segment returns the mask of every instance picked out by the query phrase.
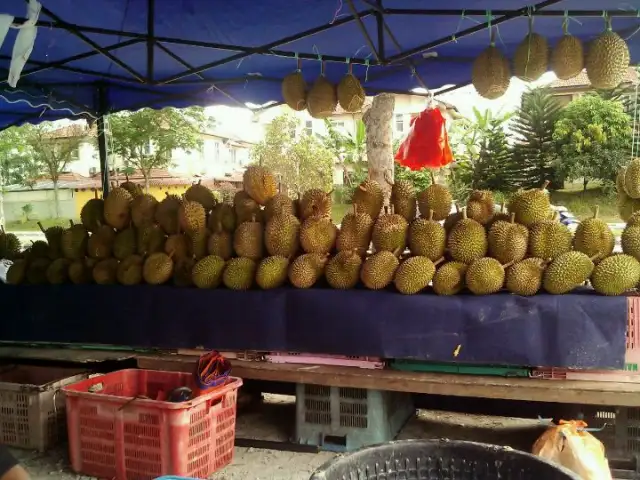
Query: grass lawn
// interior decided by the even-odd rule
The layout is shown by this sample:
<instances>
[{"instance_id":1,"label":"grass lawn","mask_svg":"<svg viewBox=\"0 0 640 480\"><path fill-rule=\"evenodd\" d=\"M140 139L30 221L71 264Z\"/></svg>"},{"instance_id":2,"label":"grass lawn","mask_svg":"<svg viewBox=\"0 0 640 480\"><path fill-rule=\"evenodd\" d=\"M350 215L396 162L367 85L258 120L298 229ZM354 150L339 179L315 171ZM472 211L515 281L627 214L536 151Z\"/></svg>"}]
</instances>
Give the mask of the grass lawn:
<instances>
[{"instance_id":1,"label":"grass lawn","mask_svg":"<svg viewBox=\"0 0 640 480\"><path fill-rule=\"evenodd\" d=\"M593 187L584 192L581 188L577 189L569 188L550 193L553 205L563 206L581 220L592 216L594 207L599 205L599 218L609 223L622 223L617 210L615 198L602 192L601 187Z\"/></svg>"},{"instance_id":2,"label":"grass lawn","mask_svg":"<svg viewBox=\"0 0 640 480\"><path fill-rule=\"evenodd\" d=\"M6 227L5 227L7 231L40 231L38 224L37 225L38 220L29 220L24 222L16 221L7 222ZM40 221L45 229L54 226L58 226L69 227L69 219L60 218L56 219L45 219Z\"/></svg>"}]
</instances>

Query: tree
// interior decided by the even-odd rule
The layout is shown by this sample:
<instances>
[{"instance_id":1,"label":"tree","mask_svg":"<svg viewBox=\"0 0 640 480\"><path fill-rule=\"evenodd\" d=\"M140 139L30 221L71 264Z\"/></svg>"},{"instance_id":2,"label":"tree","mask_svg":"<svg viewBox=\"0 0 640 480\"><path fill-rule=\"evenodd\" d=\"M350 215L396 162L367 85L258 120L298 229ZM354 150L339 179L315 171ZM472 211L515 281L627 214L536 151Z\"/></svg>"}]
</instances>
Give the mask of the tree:
<instances>
[{"instance_id":1,"label":"tree","mask_svg":"<svg viewBox=\"0 0 640 480\"><path fill-rule=\"evenodd\" d=\"M547 90L542 88L529 90L523 95L521 106L516 112L511 124L511 129L516 135L513 150L513 164L516 171L515 186L523 188L534 188L539 187L547 180L551 181L556 177L555 170L556 151L553 139L554 126L561 112L561 106Z\"/></svg>"},{"instance_id":2,"label":"tree","mask_svg":"<svg viewBox=\"0 0 640 480\"><path fill-rule=\"evenodd\" d=\"M19 128L25 144L25 156L30 158L34 165L34 170L41 172L52 181L54 193L54 203L56 218L60 218L59 201L59 178L62 172L66 171L69 163L73 161L81 143L89 137L89 133L85 126L74 125L62 133L60 127L50 123L46 122L35 126L27 124Z\"/></svg>"},{"instance_id":3,"label":"tree","mask_svg":"<svg viewBox=\"0 0 640 480\"><path fill-rule=\"evenodd\" d=\"M212 125L212 120L207 120L202 107L191 107L184 109L166 108L161 110L143 109L133 112L123 112L110 115L108 120L111 136L113 153L121 157L126 167L132 167L140 171L145 181L145 188L148 192L151 169L166 168L171 165L173 150L182 149L188 152L201 147L202 143L201 134Z\"/></svg>"},{"instance_id":4,"label":"tree","mask_svg":"<svg viewBox=\"0 0 640 480\"><path fill-rule=\"evenodd\" d=\"M362 177L366 176L367 163L366 162L366 132L364 123L358 119L355 124L355 131L350 133L344 133L337 129L330 119L325 119L325 123L327 131L327 135L320 136L322 142L325 147L333 153L337 164L341 165L343 172L343 183L349 187L354 187L360 183Z\"/></svg>"},{"instance_id":5,"label":"tree","mask_svg":"<svg viewBox=\"0 0 640 480\"><path fill-rule=\"evenodd\" d=\"M619 102L604 99L597 95L587 95L571 102L563 111L555 126L553 136L559 156L556 164L559 171L571 180L582 178L585 192L589 181L598 180L605 182L613 181L619 168L628 156L632 137L630 119Z\"/></svg>"},{"instance_id":6,"label":"tree","mask_svg":"<svg viewBox=\"0 0 640 480\"><path fill-rule=\"evenodd\" d=\"M251 151L251 158L257 163L270 169L278 177L284 189L300 194L311 188L319 188L329 191L333 183L334 153L325 148L322 143L312 136L303 134L296 135L298 124L296 118L288 114L284 114L275 118L266 128L263 140L254 146Z\"/></svg>"}]
</instances>

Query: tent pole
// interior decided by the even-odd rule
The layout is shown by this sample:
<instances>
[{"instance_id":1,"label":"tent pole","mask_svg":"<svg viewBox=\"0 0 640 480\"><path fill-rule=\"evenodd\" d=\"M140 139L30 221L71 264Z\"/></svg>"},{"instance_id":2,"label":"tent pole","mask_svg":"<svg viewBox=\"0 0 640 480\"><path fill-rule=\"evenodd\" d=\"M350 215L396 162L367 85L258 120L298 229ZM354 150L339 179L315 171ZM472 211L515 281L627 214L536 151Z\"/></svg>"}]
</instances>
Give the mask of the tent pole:
<instances>
[{"instance_id":1,"label":"tent pole","mask_svg":"<svg viewBox=\"0 0 640 480\"><path fill-rule=\"evenodd\" d=\"M358 13L352 0L347 0L347 3L352 14L366 42L374 56L376 61L380 62L381 58L380 54L376 48L372 39L368 32L364 23ZM377 17L380 14L376 14Z\"/></svg>"},{"instance_id":2,"label":"tent pole","mask_svg":"<svg viewBox=\"0 0 640 480\"><path fill-rule=\"evenodd\" d=\"M109 169L107 141L105 126L105 117L108 111L108 104L107 91L105 85L100 85L97 92L98 98L98 116L96 124L97 124L97 137L102 184L103 198L108 196L110 186L109 179Z\"/></svg>"},{"instance_id":3,"label":"tent pole","mask_svg":"<svg viewBox=\"0 0 640 480\"><path fill-rule=\"evenodd\" d=\"M384 63L386 59L385 46L384 30L385 23L382 11L383 6L382 4L382 0L376 0L376 5L378 9L375 14L377 25L377 35L378 51L381 63Z\"/></svg>"},{"instance_id":4,"label":"tent pole","mask_svg":"<svg viewBox=\"0 0 640 480\"><path fill-rule=\"evenodd\" d=\"M147 83L152 84L154 83L154 62L155 40L155 0L147 0L148 7L147 10L147 77Z\"/></svg>"}]
</instances>

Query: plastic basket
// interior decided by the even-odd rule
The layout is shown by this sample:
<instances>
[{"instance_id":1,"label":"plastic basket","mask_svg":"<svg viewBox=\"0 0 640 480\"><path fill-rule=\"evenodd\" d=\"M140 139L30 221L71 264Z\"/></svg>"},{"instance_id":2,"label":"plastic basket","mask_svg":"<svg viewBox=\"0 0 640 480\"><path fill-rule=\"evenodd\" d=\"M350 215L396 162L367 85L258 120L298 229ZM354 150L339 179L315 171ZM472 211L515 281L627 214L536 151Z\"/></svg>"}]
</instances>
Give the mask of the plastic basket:
<instances>
[{"instance_id":1,"label":"plastic basket","mask_svg":"<svg viewBox=\"0 0 640 480\"><path fill-rule=\"evenodd\" d=\"M442 440L407 440L392 442L378 446L365 448L350 455L335 458L324 465L311 476L309 480L378 480L401 479L424 480L485 480L506 479L531 480L580 480L581 477L562 467L553 464L533 455L504 447L471 442Z\"/></svg>"},{"instance_id":2,"label":"plastic basket","mask_svg":"<svg viewBox=\"0 0 640 480\"><path fill-rule=\"evenodd\" d=\"M44 451L65 439L65 407L64 396L58 392L62 386L86 379L89 374L76 369L21 365L5 365L0 368L0 443L10 446L33 449Z\"/></svg>"},{"instance_id":3,"label":"plastic basket","mask_svg":"<svg viewBox=\"0 0 640 480\"><path fill-rule=\"evenodd\" d=\"M130 369L123 370L80 382L65 388L71 466L75 472L101 478L134 479L138 480L151 479L164 475L173 475L205 478L232 461L234 448L237 391L243 380L230 377L225 385L202 392L197 389L192 375L188 373ZM189 401L177 403L154 400L162 397L174 389L183 386L190 387L197 396Z\"/></svg>"},{"instance_id":4,"label":"plastic basket","mask_svg":"<svg viewBox=\"0 0 640 480\"><path fill-rule=\"evenodd\" d=\"M323 365L340 366L355 367L367 369L384 369L384 362L381 358L373 357L344 356L334 355L314 354L287 352L272 352L264 356L266 360L270 363Z\"/></svg>"},{"instance_id":5,"label":"plastic basket","mask_svg":"<svg viewBox=\"0 0 640 480\"><path fill-rule=\"evenodd\" d=\"M325 450L338 451L351 451L365 446L393 440L407 421L415 412L412 395L404 392L393 392L352 388L322 386L309 384L297 384L296 399L296 442L303 444L316 445Z\"/></svg>"}]
</instances>

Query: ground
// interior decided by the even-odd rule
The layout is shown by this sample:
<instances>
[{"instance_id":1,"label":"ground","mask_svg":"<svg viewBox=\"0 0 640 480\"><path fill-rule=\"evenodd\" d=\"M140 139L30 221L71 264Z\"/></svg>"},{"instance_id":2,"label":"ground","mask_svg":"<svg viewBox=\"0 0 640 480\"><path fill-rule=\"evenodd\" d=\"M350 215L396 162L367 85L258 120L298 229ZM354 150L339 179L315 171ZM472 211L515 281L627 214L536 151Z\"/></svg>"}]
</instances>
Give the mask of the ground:
<instances>
[{"instance_id":1,"label":"ground","mask_svg":"<svg viewBox=\"0 0 640 480\"><path fill-rule=\"evenodd\" d=\"M447 438L471 440L510 446L528 451L544 427L536 420L462 414L421 410L410 420L399 435L399 439L422 438ZM234 463L215 474L210 479L217 480L307 480L313 471L336 455L328 452L314 453L300 453L252 448L236 448ZM237 424L237 437L288 442L294 431L295 406L293 397L267 395L263 404L240 415ZM92 478L75 475L69 471L64 447L47 454L41 454L18 450L13 451L24 464L34 480L57 478L63 480Z\"/></svg>"}]
</instances>

